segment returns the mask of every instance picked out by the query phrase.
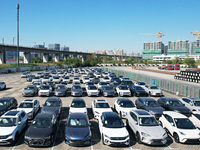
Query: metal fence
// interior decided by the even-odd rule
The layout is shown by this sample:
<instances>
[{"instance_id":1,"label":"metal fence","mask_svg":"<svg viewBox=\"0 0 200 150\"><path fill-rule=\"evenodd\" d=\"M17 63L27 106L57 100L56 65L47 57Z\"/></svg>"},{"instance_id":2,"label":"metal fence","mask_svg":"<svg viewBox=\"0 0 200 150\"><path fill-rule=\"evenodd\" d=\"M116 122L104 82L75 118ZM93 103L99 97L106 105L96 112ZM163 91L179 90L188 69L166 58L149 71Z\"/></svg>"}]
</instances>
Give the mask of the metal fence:
<instances>
[{"instance_id":1,"label":"metal fence","mask_svg":"<svg viewBox=\"0 0 200 150\"><path fill-rule=\"evenodd\" d=\"M188 97L200 98L200 86L190 85L186 83L182 83L177 81L173 81L165 79L157 78L140 74L134 73L127 71L123 71L117 70L110 68L104 68L104 70L112 72L116 74L117 75L122 75L126 77L128 77L132 80L137 81L141 81L146 83L147 84L153 84L160 88L161 89L175 94L183 96Z\"/></svg>"}]
</instances>

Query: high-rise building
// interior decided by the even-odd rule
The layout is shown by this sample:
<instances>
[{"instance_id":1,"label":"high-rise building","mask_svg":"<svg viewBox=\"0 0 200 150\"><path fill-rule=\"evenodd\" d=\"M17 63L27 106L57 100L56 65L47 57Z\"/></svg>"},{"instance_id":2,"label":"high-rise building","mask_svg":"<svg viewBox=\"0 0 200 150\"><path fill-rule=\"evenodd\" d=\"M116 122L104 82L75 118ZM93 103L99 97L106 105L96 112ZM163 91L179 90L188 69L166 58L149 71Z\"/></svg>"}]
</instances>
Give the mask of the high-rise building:
<instances>
[{"instance_id":1,"label":"high-rise building","mask_svg":"<svg viewBox=\"0 0 200 150\"><path fill-rule=\"evenodd\" d=\"M50 44L48 45L49 49L57 50L60 50L60 44Z\"/></svg>"},{"instance_id":2,"label":"high-rise building","mask_svg":"<svg viewBox=\"0 0 200 150\"><path fill-rule=\"evenodd\" d=\"M200 55L200 40L195 40L197 41L193 42L193 55Z\"/></svg>"},{"instance_id":3,"label":"high-rise building","mask_svg":"<svg viewBox=\"0 0 200 150\"><path fill-rule=\"evenodd\" d=\"M168 42L168 46L167 55L189 55L189 41L187 40L180 40L176 41L170 41Z\"/></svg>"},{"instance_id":4,"label":"high-rise building","mask_svg":"<svg viewBox=\"0 0 200 150\"><path fill-rule=\"evenodd\" d=\"M69 51L69 47L64 47L66 46L60 48L62 49L60 50L65 51Z\"/></svg>"},{"instance_id":5,"label":"high-rise building","mask_svg":"<svg viewBox=\"0 0 200 150\"><path fill-rule=\"evenodd\" d=\"M120 55L121 57L124 53L123 49L119 50L119 49L115 51L115 55Z\"/></svg>"},{"instance_id":6,"label":"high-rise building","mask_svg":"<svg viewBox=\"0 0 200 150\"><path fill-rule=\"evenodd\" d=\"M153 57L154 56L164 54L164 44L161 42L145 42L143 46L142 57L144 59L152 59Z\"/></svg>"}]
</instances>

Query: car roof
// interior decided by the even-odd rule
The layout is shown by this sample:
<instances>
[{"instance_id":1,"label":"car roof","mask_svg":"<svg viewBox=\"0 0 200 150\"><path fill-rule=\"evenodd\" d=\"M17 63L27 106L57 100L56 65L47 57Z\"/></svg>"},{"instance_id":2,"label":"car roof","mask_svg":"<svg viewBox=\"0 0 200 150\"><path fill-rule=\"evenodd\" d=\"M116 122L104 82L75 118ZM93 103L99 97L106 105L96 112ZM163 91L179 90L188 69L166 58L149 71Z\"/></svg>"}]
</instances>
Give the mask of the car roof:
<instances>
[{"instance_id":1,"label":"car roof","mask_svg":"<svg viewBox=\"0 0 200 150\"><path fill-rule=\"evenodd\" d=\"M25 102L29 102L30 103L34 101L36 99L26 99L24 100L20 103Z\"/></svg>"},{"instance_id":2,"label":"car roof","mask_svg":"<svg viewBox=\"0 0 200 150\"><path fill-rule=\"evenodd\" d=\"M84 102L84 103L86 102L82 99L73 99L72 102Z\"/></svg>"},{"instance_id":3,"label":"car roof","mask_svg":"<svg viewBox=\"0 0 200 150\"><path fill-rule=\"evenodd\" d=\"M11 110L7 112L2 116L17 116L17 114L21 111L17 110Z\"/></svg>"},{"instance_id":4,"label":"car roof","mask_svg":"<svg viewBox=\"0 0 200 150\"><path fill-rule=\"evenodd\" d=\"M163 99L173 101L180 101L178 99L169 97L164 97L160 98Z\"/></svg>"},{"instance_id":5,"label":"car roof","mask_svg":"<svg viewBox=\"0 0 200 150\"><path fill-rule=\"evenodd\" d=\"M100 99L96 99L95 102L98 103L108 103L107 100Z\"/></svg>"},{"instance_id":6,"label":"car roof","mask_svg":"<svg viewBox=\"0 0 200 150\"><path fill-rule=\"evenodd\" d=\"M35 118L34 120L40 118L46 118L44 119L48 118L51 118L54 113L48 113L44 112L46 113L43 112L42 113L38 113Z\"/></svg>"},{"instance_id":7,"label":"car roof","mask_svg":"<svg viewBox=\"0 0 200 150\"><path fill-rule=\"evenodd\" d=\"M131 101L132 102L130 99L120 98L116 99L121 102L130 102Z\"/></svg>"},{"instance_id":8,"label":"car roof","mask_svg":"<svg viewBox=\"0 0 200 150\"><path fill-rule=\"evenodd\" d=\"M139 116L152 116L150 113L146 111L141 109L136 109L138 110L130 110L134 112Z\"/></svg>"},{"instance_id":9,"label":"car roof","mask_svg":"<svg viewBox=\"0 0 200 150\"><path fill-rule=\"evenodd\" d=\"M55 97L50 97L45 101L59 101L60 99L61 98Z\"/></svg>"},{"instance_id":10,"label":"car roof","mask_svg":"<svg viewBox=\"0 0 200 150\"><path fill-rule=\"evenodd\" d=\"M157 101L155 99L146 97L140 97L139 99L143 101Z\"/></svg>"},{"instance_id":11,"label":"car roof","mask_svg":"<svg viewBox=\"0 0 200 150\"><path fill-rule=\"evenodd\" d=\"M84 113L72 113L68 116L71 118L77 119L82 118L87 118L86 114Z\"/></svg>"},{"instance_id":12,"label":"car roof","mask_svg":"<svg viewBox=\"0 0 200 150\"><path fill-rule=\"evenodd\" d=\"M11 100L9 99L14 99L14 97L2 97L4 98L0 98L0 101Z\"/></svg>"},{"instance_id":13,"label":"car roof","mask_svg":"<svg viewBox=\"0 0 200 150\"><path fill-rule=\"evenodd\" d=\"M182 99L185 98L189 99L193 101L200 101L200 99L196 98L186 97L182 97Z\"/></svg>"},{"instance_id":14,"label":"car roof","mask_svg":"<svg viewBox=\"0 0 200 150\"><path fill-rule=\"evenodd\" d=\"M180 113L173 111L163 111L163 114L167 114L174 118L188 118L186 116Z\"/></svg>"},{"instance_id":15,"label":"car roof","mask_svg":"<svg viewBox=\"0 0 200 150\"><path fill-rule=\"evenodd\" d=\"M127 87L127 85L120 85L117 87Z\"/></svg>"},{"instance_id":16,"label":"car roof","mask_svg":"<svg viewBox=\"0 0 200 150\"><path fill-rule=\"evenodd\" d=\"M111 119L116 118L116 119L121 118L116 114L118 113L112 112L103 112L102 114L106 120L108 118L113 118Z\"/></svg>"}]
</instances>

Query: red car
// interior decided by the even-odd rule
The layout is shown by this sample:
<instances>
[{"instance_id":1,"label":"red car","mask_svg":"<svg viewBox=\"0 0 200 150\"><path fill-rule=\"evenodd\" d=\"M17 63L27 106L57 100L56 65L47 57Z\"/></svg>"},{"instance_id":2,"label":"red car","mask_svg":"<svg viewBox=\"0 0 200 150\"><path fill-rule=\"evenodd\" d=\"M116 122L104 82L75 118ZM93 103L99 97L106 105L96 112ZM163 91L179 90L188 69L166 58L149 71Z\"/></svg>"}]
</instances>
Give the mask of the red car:
<instances>
[{"instance_id":1,"label":"red car","mask_svg":"<svg viewBox=\"0 0 200 150\"><path fill-rule=\"evenodd\" d=\"M175 70L180 70L180 65L179 64L175 64L174 67Z\"/></svg>"},{"instance_id":2,"label":"red car","mask_svg":"<svg viewBox=\"0 0 200 150\"><path fill-rule=\"evenodd\" d=\"M167 66L167 70L174 70L174 66L172 64L168 64Z\"/></svg>"}]
</instances>

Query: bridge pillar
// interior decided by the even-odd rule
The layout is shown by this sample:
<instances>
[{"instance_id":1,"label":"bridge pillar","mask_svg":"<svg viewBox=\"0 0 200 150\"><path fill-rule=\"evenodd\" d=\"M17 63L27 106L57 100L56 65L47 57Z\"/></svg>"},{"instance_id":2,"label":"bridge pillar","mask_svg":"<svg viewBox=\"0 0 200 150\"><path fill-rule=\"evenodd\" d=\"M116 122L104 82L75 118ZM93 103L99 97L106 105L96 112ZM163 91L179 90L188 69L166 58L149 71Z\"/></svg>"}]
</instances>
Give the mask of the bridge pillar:
<instances>
[{"instance_id":1,"label":"bridge pillar","mask_svg":"<svg viewBox=\"0 0 200 150\"><path fill-rule=\"evenodd\" d=\"M65 54L64 57L64 59L66 59L70 56Z\"/></svg>"},{"instance_id":2,"label":"bridge pillar","mask_svg":"<svg viewBox=\"0 0 200 150\"><path fill-rule=\"evenodd\" d=\"M86 59L86 56L82 55L82 61L83 63Z\"/></svg>"},{"instance_id":3,"label":"bridge pillar","mask_svg":"<svg viewBox=\"0 0 200 150\"><path fill-rule=\"evenodd\" d=\"M43 62L49 62L49 53L43 53Z\"/></svg>"},{"instance_id":4,"label":"bridge pillar","mask_svg":"<svg viewBox=\"0 0 200 150\"><path fill-rule=\"evenodd\" d=\"M6 54L4 50L3 50L1 51L0 52L0 64L2 64L6 63Z\"/></svg>"},{"instance_id":5,"label":"bridge pillar","mask_svg":"<svg viewBox=\"0 0 200 150\"><path fill-rule=\"evenodd\" d=\"M60 60L60 54L55 54L55 62L59 62Z\"/></svg>"},{"instance_id":6,"label":"bridge pillar","mask_svg":"<svg viewBox=\"0 0 200 150\"><path fill-rule=\"evenodd\" d=\"M73 55L73 58L76 59L77 59L77 55Z\"/></svg>"},{"instance_id":7,"label":"bridge pillar","mask_svg":"<svg viewBox=\"0 0 200 150\"><path fill-rule=\"evenodd\" d=\"M23 55L24 59L24 63L31 63L31 52L24 52Z\"/></svg>"}]
</instances>

